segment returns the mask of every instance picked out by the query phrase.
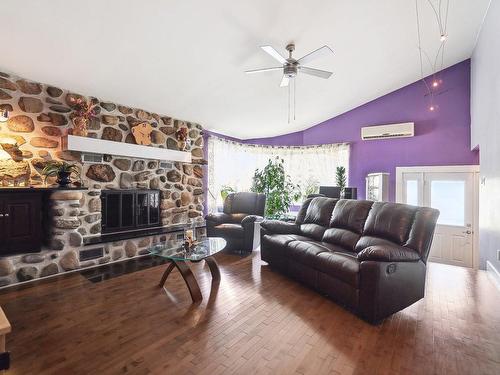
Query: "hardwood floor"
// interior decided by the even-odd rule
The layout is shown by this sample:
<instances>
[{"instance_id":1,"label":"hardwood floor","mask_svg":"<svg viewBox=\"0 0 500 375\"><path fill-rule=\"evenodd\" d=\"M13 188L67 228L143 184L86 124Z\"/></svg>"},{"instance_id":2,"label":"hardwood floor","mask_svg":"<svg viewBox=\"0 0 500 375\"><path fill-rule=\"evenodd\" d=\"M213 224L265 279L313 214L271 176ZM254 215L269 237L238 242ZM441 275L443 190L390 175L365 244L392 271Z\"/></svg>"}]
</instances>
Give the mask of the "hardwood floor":
<instances>
[{"instance_id":1,"label":"hardwood floor","mask_svg":"<svg viewBox=\"0 0 500 375\"><path fill-rule=\"evenodd\" d=\"M98 283L92 283L77 274L16 291L7 291L0 294L0 303L13 326L12 333L8 336L7 347L11 352L12 365L9 374L335 374L500 374L500 293L483 272L476 272L456 267L434 264L429 267L426 298L388 319L378 326L371 326L329 300L278 273L272 271L261 261L257 252L245 258L223 254L216 256L222 273L219 288L211 289L210 270L203 262L192 266L200 285L204 298L201 304L193 306L187 288L177 271L173 271L167 282L168 294L157 286L166 265L125 275Z\"/></svg>"}]
</instances>

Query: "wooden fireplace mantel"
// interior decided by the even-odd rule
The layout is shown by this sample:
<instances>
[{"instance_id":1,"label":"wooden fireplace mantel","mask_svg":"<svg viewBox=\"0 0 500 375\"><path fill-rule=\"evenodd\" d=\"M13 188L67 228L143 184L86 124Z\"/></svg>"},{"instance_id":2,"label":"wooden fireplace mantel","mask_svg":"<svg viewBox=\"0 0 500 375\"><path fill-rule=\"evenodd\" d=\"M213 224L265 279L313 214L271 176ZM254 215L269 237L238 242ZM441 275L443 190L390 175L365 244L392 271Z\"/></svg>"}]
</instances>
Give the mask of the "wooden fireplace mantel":
<instances>
[{"instance_id":1,"label":"wooden fireplace mantel","mask_svg":"<svg viewBox=\"0 0 500 375\"><path fill-rule=\"evenodd\" d=\"M68 135L62 138L62 144L63 150L84 152L98 154L107 154L135 158L182 162L187 163L192 163L191 152L180 151L163 148L140 145L106 140L87 137L76 136L72 135Z\"/></svg>"}]
</instances>

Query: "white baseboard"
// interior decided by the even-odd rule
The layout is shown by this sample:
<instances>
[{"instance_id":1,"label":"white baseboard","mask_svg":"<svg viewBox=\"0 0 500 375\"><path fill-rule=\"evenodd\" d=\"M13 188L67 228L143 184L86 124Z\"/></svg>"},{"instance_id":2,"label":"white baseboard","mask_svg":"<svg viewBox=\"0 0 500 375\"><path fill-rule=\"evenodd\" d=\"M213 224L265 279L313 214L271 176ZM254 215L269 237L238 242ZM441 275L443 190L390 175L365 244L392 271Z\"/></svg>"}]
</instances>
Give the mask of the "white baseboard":
<instances>
[{"instance_id":1,"label":"white baseboard","mask_svg":"<svg viewBox=\"0 0 500 375\"><path fill-rule=\"evenodd\" d=\"M490 278L496 286L499 291L500 291L500 273L493 265L493 264L488 261L486 263L486 267L487 273Z\"/></svg>"}]
</instances>

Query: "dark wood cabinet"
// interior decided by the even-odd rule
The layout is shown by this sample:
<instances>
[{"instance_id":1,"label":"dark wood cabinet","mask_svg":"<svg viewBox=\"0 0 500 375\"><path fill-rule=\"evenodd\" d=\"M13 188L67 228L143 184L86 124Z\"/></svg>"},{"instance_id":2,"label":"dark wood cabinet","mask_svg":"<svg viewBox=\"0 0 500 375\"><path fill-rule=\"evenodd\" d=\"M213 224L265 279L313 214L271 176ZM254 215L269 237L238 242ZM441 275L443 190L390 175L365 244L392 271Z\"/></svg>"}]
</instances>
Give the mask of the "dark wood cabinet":
<instances>
[{"instance_id":1,"label":"dark wood cabinet","mask_svg":"<svg viewBox=\"0 0 500 375\"><path fill-rule=\"evenodd\" d=\"M42 242L42 192L19 193L15 192L0 192L0 256L14 254L40 251Z\"/></svg>"}]
</instances>

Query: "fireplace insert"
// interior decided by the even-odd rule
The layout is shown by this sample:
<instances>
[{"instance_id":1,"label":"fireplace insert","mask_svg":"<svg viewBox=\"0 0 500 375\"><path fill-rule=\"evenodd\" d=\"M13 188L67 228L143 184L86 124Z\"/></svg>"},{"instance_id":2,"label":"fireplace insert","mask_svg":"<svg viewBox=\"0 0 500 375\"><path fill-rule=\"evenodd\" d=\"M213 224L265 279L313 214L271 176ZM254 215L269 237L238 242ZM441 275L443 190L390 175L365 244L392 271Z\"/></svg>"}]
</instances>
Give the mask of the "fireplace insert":
<instances>
[{"instance_id":1,"label":"fireplace insert","mask_svg":"<svg viewBox=\"0 0 500 375\"><path fill-rule=\"evenodd\" d=\"M137 230L160 226L160 199L158 190L125 190L121 191L113 190L104 190L101 192L102 214L102 233L113 233L133 230Z\"/></svg>"}]
</instances>

